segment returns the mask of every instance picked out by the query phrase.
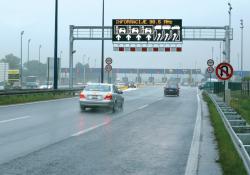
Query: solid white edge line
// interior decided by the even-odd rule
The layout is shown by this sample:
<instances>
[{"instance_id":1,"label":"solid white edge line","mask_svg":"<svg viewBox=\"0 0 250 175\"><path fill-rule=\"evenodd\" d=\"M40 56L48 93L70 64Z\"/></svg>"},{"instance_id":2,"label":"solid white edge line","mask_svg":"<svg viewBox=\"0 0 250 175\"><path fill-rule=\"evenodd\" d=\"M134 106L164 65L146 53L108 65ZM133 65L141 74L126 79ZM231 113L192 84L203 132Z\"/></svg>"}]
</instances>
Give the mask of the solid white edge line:
<instances>
[{"instance_id":1,"label":"solid white edge line","mask_svg":"<svg viewBox=\"0 0 250 175\"><path fill-rule=\"evenodd\" d=\"M84 130L78 132L71 135L71 137L75 137L86 133L98 128L107 124L109 123L105 122L100 124L99 124Z\"/></svg>"},{"instance_id":2,"label":"solid white edge line","mask_svg":"<svg viewBox=\"0 0 250 175\"><path fill-rule=\"evenodd\" d=\"M5 123L6 123L18 120L30 118L32 116L24 116L22 117L14 118L6 120L2 120L1 119L0 124Z\"/></svg>"},{"instance_id":3,"label":"solid white edge line","mask_svg":"<svg viewBox=\"0 0 250 175\"><path fill-rule=\"evenodd\" d=\"M147 103L146 105L144 105L138 108L138 110L140 110L145 108L149 106Z\"/></svg>"},{"instance_id":4,"label":"solid white edge line","mask_svg":"<svg viewBox=\"0 0 250 175\"><path fill-rule=\"evenodd\" d=\"M199 154L200 145L201 127L201 117L202 115L201 110L201 106L200 97L198 93L198 88L197 90L197 101L198 107L196 117L195 127L194 129L192 141L190 151L188 157L185 173L185 175L196 175L197 173L198 168Z\"/></svg>"}]
</instances>

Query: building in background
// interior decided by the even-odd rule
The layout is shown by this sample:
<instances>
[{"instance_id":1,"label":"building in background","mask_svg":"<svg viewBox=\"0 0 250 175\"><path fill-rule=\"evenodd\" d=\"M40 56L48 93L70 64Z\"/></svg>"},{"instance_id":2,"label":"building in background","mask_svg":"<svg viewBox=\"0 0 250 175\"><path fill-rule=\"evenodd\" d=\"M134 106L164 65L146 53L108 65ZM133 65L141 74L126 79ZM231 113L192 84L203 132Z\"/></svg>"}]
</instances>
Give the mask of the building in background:
<instances>
[{"instance_id":1,"label":"building in background","mask_svg":"<svg viewBox=\"0 0 250 175\"><path fill-rule=\"evenodd\" d=\"M47 82L51 82L52 81L53 83L54 79L54 58L50 57L48 57L47 60ZM62 59L58 58L58 80L59 84L61 80L60 81L61 75L61 70L60 72L61 68L61 60Z\"/></svg>"},{"instance_id":2,"label":"building in background","mask_svg":"<svg viewBox=\"0 0 250 175\"><path fill-rule=\"evenodd\" d=\"M9 64L7 63L0 63L0 82L3 82L8 80L8 76Z\"/></svg>"}]
</instances>

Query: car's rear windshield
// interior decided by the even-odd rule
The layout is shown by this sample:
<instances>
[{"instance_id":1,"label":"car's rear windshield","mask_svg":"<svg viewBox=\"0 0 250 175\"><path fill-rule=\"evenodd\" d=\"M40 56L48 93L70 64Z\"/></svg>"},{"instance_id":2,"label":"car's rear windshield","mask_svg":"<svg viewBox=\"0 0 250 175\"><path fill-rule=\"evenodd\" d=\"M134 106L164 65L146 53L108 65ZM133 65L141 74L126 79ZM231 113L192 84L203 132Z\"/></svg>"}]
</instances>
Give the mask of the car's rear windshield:
<instances>
[{"instance_id":1,"label":"car's rear windshield","mask_svg":"<svg viewBox=\"0 0 250 175\"><path fill-rule=\"evenodd\" d=\"M86 91L94 91L109 92L111 90L109 85L88 85L83 89Z\"/></svg>"},{"instance_id":2,"label":"car's rear windshield","mask_svg":"<svg viewBox=\"0 0 250 175\"><path fill-rule=\"evenodd\" d=\"M165 86L168 88L175 88L179 87L175 84L169 84Z\"/></svg>"}]
</instances>

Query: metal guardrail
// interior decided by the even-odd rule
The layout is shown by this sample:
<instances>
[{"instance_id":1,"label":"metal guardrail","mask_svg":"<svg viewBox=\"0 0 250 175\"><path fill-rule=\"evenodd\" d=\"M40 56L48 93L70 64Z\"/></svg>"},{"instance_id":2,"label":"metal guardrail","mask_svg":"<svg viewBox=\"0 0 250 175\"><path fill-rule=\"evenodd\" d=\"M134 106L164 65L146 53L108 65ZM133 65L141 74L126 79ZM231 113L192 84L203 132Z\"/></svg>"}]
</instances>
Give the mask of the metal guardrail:
<instances>
[{"instance_id":1,"label":"metal guardrail","mask_svg":"<svg viewBox=\"0 0 250 175\"><path fill-rule=\"evenodd\" d=\"M44 93L76 93L82 90L83 88L76 87L78 88L68 89L59 89L55 90L51 89L33 89L17 90L6 90L0 91L0 96L19 95L35 94Z\"/></svg>"},{"instance_id":2,"label":"metal guardrail","mask_svg":"<svg viewBox=\"0 0 250 175\"><path fill-rule=\"evenodd\" d=\"M250 125L243 119L241 115L240 115L232 108L225 103L224 103L223 99L219 97L214 94L208 94L210 98L213 102L215 104L216 108L219 113L228 132L230 136L237 151L241 157L243 161L248 174L250 174Z\"/></svg>"}]
</instances>

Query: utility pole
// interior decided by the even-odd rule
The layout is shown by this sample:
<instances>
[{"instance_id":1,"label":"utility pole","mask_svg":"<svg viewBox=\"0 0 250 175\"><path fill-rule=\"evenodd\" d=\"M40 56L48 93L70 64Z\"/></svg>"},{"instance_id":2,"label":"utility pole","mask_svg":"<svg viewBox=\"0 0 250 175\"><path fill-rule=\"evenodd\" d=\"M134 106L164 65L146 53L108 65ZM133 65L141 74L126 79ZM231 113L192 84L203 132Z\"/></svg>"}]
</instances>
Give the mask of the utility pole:
<instances>
[{"instance_id":1,"label":"utility pole","mask_svg":"<svg viewBox=\"0 0 250 175\"><path fill-rule=\"evenodd\" d=\"M40 43L39 48L39 64L40 62L40 54L42 45Z\"/></svg>"},{"instance_id":2,"label":"utility pole","mask_svg":"<svg viewBox=\"0 0 250 175\"><path fill-rule=\"evenodd\" d=\"M30 58L29 53L30 47L29 49L31 40L30 38L28 41L28 54L27 52L28 56L27 60L28 59L27 61L27 66L29 70L29 56Z\"/></svg>"},{"instance_id":3,"label":"utility pole","mask_svg":"<svg viewBox=\"0 0 250 175\"><path fill-rule=\"evenodd\" d=\"M104 81L104 0L103 0L102 9L102 47L101 62L101 83L105 82Z\"/></svg>"},{"instance_id":4,"label":"utility pole","mask_svg":"<svg viewBox=\"0 0 250 175\"><path fill-rule=\"evenodd\" d=\"M57 56L58 42L58 0L55 0L55 26L54 41L54 81L53 85L55 90L58 89L58 60Z\"/></svg>"},{"instance_id":5,"label":"utility pole","mask_svg":"<svg viewBox=\"0 0 250 175\"><path fill-rule=\"evenodd\" d=\"M23 48L22 50L22 43L24 31L21 31L21 49L20 62L20 84L22 88L23 71L23 61L22 58L23 60L22 55L23 55L22 52Z\"/></svg>"},{"instance_id":6,"label":"utility pole","mask_svg":"<svg viewBox=\"0 0 250 175\"><path fill-rule=\"evenodd\" d=\"M243 27L244 29L243 20L242 18L240 21L240 23L241 27L240 25L241 31L241 78L243 78Z\"/></svg>"}]
</instances>

